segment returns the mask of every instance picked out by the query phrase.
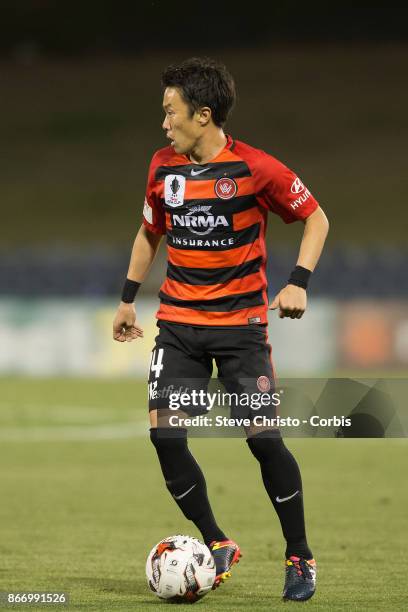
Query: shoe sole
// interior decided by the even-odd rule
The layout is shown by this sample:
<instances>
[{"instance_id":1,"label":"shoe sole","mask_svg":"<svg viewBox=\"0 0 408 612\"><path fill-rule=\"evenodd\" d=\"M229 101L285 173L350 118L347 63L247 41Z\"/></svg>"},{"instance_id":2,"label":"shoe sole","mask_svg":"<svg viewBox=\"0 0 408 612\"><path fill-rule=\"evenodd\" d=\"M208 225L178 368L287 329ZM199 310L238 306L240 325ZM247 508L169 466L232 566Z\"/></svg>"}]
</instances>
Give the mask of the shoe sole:
<instances>
[{"instance_id":1,"label":"shoe sole","mask_svg":"<svg viewBox=\"0 0 408 612\"><path fill-rule=\"evenodd\" d=\"M303 598L294 598L282 597L283 602L287 602L292 601L296 602L307 601L313 597L315 593L315 591L308 596Z\"/></svg>"}]
</instances>

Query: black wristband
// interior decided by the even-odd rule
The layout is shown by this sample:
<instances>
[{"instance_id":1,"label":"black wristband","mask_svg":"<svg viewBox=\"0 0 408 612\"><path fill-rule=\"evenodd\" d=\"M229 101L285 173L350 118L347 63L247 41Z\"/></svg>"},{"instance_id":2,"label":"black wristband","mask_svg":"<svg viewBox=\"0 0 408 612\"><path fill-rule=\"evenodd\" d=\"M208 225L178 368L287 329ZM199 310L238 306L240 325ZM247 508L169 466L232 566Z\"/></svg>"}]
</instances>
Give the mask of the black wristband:
<instances>
[{"instance_id":1,"label":"black wristband","mask_svg":"<svg viewBox=\"0 0 408 612\"><path fill-rule=\"evenodd\" d=\"M309 279L312 273L311 271L301 266L296 265L290 276L288 280L288 284L292 284L302 288L306 290L308 283Z\"/></svg>"},{"instance_id":2,"label":"black wristband","mask_svg":"<svg viewBox=\"0 0 408 612\"><path fill-rule=\"evenodd\" d=\"M121 298L122 302L127 303L133 303L136 295L141 285L141 283L131 280L127 278L124 285Z\"/></svg>"}]
</instances>

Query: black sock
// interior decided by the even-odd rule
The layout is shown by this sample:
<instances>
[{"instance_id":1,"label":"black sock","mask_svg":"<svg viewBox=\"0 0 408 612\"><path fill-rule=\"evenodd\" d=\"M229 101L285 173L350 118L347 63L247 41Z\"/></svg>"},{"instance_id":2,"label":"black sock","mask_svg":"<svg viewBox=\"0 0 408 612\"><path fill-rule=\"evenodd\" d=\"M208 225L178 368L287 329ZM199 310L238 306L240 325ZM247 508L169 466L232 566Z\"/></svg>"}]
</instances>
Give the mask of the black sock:
<instances>
[{"instance_id":1,"label":"black sock","mask_svg":"<svg viewBox=\"0 0 408 612\"><path fill-rule=\"evenodd\" d=\"M224 540L228 538L219 528L215 520L207 495L206 483L203 473L188 448L187 441L187 431L182 428L174 428L170 431L166 428L150 428L150 434L151 440L156 449L167 488L187 519L192 520L201 533L204 541L207 546L214 540Z\"/></svg>"},{"instance_id":2,"label":"black sock","mask_svg":"<svg viewBox=\"0 0 408 612\"><path fill-rule=\"evenodd\" d=\"M282 439L270 437L270 432L263 432L247 439L248 445L254 456L258 459L265 488L278 515L287 545L286 550L286 558L292 555L300 556L310 560L313 556L306 539L301 476L298 465L294 457L284 444Z\"/></svg>"}]
</instances>

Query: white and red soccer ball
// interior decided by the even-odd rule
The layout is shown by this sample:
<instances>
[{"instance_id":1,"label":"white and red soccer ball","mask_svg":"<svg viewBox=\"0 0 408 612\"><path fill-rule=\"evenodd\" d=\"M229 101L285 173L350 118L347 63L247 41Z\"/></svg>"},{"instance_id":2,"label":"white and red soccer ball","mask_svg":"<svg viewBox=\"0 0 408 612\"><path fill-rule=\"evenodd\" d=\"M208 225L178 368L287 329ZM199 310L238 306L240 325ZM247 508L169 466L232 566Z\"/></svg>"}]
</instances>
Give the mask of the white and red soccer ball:
<instances>
[{"instance_id":1,"label":"white and red soccer ball","mask_svg":"<svg viewBox=\"0 0 408 612\"><path fill-rule=\"evenodd\" d=\"M187 602L192 603L203 597L212 589L216 575L215 563L212 555L207 546L194 537L183 535L175 535L164 539L154 546L148 556L146 564L146 573L148 584L152 592L160 598L173 602Z\"/></svg>"}]
</instances>

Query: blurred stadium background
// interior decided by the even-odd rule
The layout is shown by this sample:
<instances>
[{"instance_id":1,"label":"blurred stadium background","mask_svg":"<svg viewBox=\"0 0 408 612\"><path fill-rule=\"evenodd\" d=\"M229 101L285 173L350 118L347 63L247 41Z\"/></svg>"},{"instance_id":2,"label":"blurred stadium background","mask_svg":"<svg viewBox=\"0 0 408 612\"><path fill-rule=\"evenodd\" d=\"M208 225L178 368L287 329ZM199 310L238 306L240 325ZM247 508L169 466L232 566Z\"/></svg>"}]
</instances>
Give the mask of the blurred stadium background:
<instances>
[{"instance_id":1,"label":"blurred stadium background","mask_svg":"<svg viewBox=\"0 0 408 612\"><path fill-rule=\"evenodd\" d=\"M326 211L332 225L327 247L311 283L309 311L301 322L280 321L271 316L271 334L277 370L280 374L340 375L345 372L405 372L408 366L407 259L406 157L408 89L403 81L408 52L395 19L381 30L377 24L382 12L371 6L369 24L357 9L347 30L347 6L330 16L333 40L327 40L327 14L296 8L296 20L281 6L281 26L273 36L255 15L249 15L245 28L229 11L229 2L219 9L219 23L227 26L228 43L214 30L196 48L183 18L183 2L167 21L160 3L124 3L120 19L112 2L80 6L30 1L10 4L2 24L2 92L0 100L3 150L0 189L2 237L0 255L1 318L0 373L6 375L145 376L148 355L156 332L154 316L158 288L165 273L164 244L148 281L144 282L139 309L147 338L138 346L115 346L110 339L110 324L126 271L133 238L140 223L147 167L154 149L167 145L162 132L160 73L167 64L193 54L206 53L224 60L236 79L240 99L226 131L277 156L301 175ZM286 226L271 216L269 223L269 278L271 295L282 286L294 264L302 225Z\"/></svg>"},{"instance_id":2,"label":"blurred stadium background","mask_svg":"<svg viewBox=\"0 0 408 612\"><path fill-rule=\"evenodd\" d=\"M144 557L155 541L171 532L193 529L164 494L161 476L147 437L145 378L156 329L157 292L165 272L164 244L140 295L138 313L146 334L143 342L122 346L111 341L111 324L126 272L133 239L141 221L147 168L153 151L167 144L162 133L160 74L165 65L192 55L207 54L223 60L236 78L239 100L226 131L273 154L299 173L326 211L332 226L327 245L310 286L309 310L300 322L270 318L270 335L278 376L405 377L408 370L407 180L406 149L408 130L407 46L404 21L390 3L259 3L243 14L234 1L196 7L181 0L174 6L163 2L18 0L3 3L0 23L1 129L0 197L1 217L0 272L0 484L3 501L0 507L0 588L67 588L85 610L148 609L143 572ZM400 609L405 582L403 537L408 525L398 467L404 460L404 441L294 440L292 445L301 464L311 536L322 562L322 592L316 602L318 609ZM255 467L239 439L224 441L240 469L225 477L216 460L227 448L218 441L193 440L195 451L205 470L217 513L224 513L247 552L247 564L241 564L239 579L217 596L222 610L246 609L249 593L253 610L279 609L280 574L260 585L265 568L254 552L253 515L257 523L256 546L268 560L281 563L280 532L254 478ZM303 225L286 225L271 215L268 229L270 294L281 288L294 264ZM241 485L241 505L230 514L230 501ZM364 542L370 542L370 563L366 563ZM371 562L381 564L382 572L371 573ZM199 605L210 610L211 598Z\"/></svg>"}]
</instances>

